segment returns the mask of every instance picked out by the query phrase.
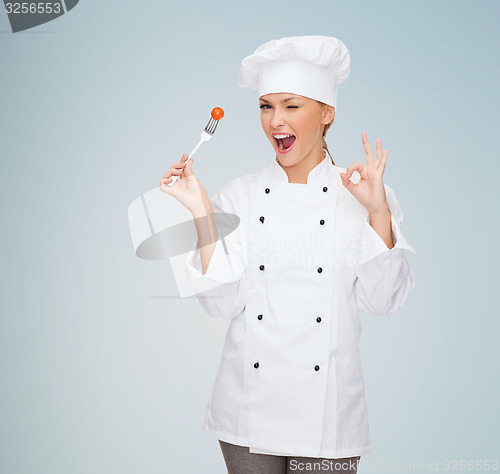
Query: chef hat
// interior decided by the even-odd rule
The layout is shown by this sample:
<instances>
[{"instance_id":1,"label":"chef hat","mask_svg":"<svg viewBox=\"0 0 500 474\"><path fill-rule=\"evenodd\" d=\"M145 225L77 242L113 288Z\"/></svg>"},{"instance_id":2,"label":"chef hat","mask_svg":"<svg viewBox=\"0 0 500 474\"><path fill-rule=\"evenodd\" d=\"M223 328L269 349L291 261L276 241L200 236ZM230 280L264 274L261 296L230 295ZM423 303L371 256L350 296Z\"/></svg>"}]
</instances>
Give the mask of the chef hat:
<instances>
[{"instance_id":1,"label":"chef hat","mask_svg":"<svg viewBox=\"0 0 500 474\"><path fill-rule=\"evenodd\" d=\"M287 37L267 42L258 47L255 52L242 60L238 76L238 86L247 87L258 91L259 97L266 94L286 92L304 96L327 104L336 107L338 86L347 79L350 72L350 56L347 48L341 40L333 37L317 35L313 36L305 36Z\"/></svg>"}]
</instances>

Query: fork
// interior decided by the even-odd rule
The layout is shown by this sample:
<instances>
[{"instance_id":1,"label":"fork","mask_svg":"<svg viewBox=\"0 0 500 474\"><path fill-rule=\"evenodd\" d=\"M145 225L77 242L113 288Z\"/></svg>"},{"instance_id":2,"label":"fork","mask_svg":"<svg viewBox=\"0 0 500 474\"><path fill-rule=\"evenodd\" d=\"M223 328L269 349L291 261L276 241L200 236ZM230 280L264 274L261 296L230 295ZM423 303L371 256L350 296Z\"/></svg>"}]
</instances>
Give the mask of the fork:
<instances>
[{"instance_id":1,"label":"fork","mask_svg":"<svg viewBox=\"0 0 500 474\"><path fill-rule=\"evenodd\" d=\"M189 155L187 160L185 161L186 165L193 156L202 143L211 139L217 127L219 120L216 120L211 117L208 123L204 129L201 133L200 141ZM172 181L169 183L165 183L169 186L174 185L176 181L180 178L180 175L172 176Z\"/></svg>"}]
</instances>

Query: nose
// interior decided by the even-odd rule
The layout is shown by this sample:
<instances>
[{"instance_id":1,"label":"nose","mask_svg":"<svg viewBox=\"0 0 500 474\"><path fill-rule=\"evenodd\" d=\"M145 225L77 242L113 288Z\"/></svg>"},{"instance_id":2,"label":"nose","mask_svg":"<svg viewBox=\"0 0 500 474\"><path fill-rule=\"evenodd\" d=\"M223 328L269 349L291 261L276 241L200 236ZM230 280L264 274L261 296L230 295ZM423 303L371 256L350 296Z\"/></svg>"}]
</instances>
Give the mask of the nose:
<instances>
[{"instance_id":1,"label":"nose","mask_svg":"<svg viewBox=\"0 0 500 474\"><path fill-rule=\"evenodd\" d=\"M281 110L276 109L275 110L272 115L271 122L271 128L276 129L283 125L284 121Z\"/></svg>"}]
</instances>

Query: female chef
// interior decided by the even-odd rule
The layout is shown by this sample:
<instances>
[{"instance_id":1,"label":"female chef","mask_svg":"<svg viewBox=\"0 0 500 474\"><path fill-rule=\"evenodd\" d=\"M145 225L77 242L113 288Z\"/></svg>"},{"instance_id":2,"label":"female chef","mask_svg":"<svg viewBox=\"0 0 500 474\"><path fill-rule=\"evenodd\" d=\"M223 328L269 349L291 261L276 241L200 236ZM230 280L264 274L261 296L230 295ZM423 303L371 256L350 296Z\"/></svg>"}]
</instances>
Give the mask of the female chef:
<instances>
[{"instance_id":1,"label":"female chef","mask_svg":"<svg viewBox=\"0 0 500 474\"><path fill-rule=\"evenodd\" d=\"M366 164L355 162L346 169L335 165L323 138L335 117L338 87L350 73L350 55L345 45L337 38L321 36L286 37L267 42L240 63L239 86L258 90L262 127L277 157L270 166L228 182L211 200L192 168L193 159L186 164L187 155L173 165L160 182L160 189L180 201L193 215L198 237L197 248L187 256L183 271L174 275L178 283L189 287L197 296L204 310L211 316L230 320L218 372L208 403L203 428L218 439L229 473L277 474L291 472L356 472L360 456L371 452L368 417L359 348L361 330L360 311L382 316L400 309L415 281L405 255L405 249L416 253L402 235L403 213L392 189L382 181L388 153L377 139L375 156L363 131L362 136ZM173 187L166 185L175 174L181 177ZM350 180L355 170L361 175L357 184Z\"/></svg>"}]
</instances>

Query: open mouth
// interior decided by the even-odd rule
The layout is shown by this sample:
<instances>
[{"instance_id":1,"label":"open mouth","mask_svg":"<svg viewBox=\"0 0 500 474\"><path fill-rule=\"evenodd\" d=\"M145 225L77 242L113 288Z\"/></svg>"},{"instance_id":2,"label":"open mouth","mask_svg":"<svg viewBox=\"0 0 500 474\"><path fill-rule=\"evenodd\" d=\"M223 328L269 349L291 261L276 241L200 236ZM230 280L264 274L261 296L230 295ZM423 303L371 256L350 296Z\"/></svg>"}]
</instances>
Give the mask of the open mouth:
<instances>
[{"instance_id":1,"label":"open mouth","mask_svg":"<svg viewBox=\"0 0 500 474\"><path fill-rule=\"evenodd\" d=\"M284 153L289 151L293 145L295 141L296 137L294 135L282 134L280 135L274 135L274 140L276 141L279 151Z\"/></svg>"}]
</instances>

